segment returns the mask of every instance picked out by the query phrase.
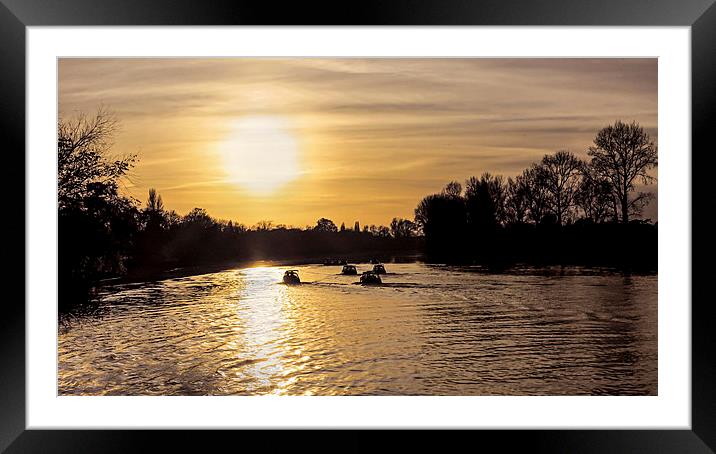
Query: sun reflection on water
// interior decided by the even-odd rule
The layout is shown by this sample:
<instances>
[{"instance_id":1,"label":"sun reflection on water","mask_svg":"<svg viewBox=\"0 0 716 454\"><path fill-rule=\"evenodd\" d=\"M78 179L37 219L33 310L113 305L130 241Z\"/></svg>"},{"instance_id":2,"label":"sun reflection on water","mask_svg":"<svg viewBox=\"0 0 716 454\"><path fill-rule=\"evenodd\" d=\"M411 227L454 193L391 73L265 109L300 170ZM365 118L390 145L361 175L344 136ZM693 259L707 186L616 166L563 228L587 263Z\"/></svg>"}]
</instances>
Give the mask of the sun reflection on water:
<instances>
[{"instance_id":1,"label":"sun reflection on water","mask_svg":"<svg viewBox=\"0 0 716 454\"><path fill-rule=\"evenodd\" d=\"M277 284L280 280L281 270L268 267L255 267L242 270L240 275L244 283L239 299L239 315L244 323L245 348L247 353L258 360L243 370L244 377L251 380L253 391L265 392L275 385L274 377L281 374L283 367L281 359L279 341L281 328L285 321L282 308L286 301L285 287Z\"/></svg>"}]
</instances>

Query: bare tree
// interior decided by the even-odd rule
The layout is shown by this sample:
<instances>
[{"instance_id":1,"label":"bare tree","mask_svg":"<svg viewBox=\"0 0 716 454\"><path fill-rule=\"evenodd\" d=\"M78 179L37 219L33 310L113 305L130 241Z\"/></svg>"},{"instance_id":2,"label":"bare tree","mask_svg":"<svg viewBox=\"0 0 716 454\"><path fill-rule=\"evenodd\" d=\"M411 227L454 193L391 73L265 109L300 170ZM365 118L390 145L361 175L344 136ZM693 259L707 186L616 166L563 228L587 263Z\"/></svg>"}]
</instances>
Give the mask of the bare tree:
<instances>
[{"instance_id":1,"label":"bare tree","mask_svg":"<svg viewBox=\"0 0 716 454\"><path fill-rule=\"evenodd\" d=\"M640 193L631 198L635 182L639 181L645 184L649 184L657 180L647 172L658 165L658 156L657 149L649 136L639 124L635 122L628 124L618 121L613 125L609 125L598 132L594 140L594 146L590 147L588 153L592 158L591 164L598 175L610 183L614 196L618 203L620 218L623 223L628 223L630 213L635 214L640 212L653 196L649 193Z\"/></svg>"},{"instance_id":2,"label":"bare tree","mask_svg":"<svg viewBox=\"0 0 716 454\"><path fill-rule=\"evenodd\" d=\"M519 175L514 179L508 178L506 187L505 208L505 217L508 222L518 224L526 221L529 210L529 201L527 196L529 189L527 180L524 175Z\"/></svg>"},{"instance_id":3,"label":"bare tree","mask_svg":"<svg viewBox=\"0 0 716 454\"><path fill-rule=\"evenodd\" d=\"M82 114L70 120L60 119L58 123L58 203L60 209L84 199L89 194L92 184L101 184L107 187L117 188L120 179L125 176L136 160L136 155L130 155L122 157L114 157L109 154L112 144L111 139L118 127L118 122L112 113L100 107L92 118Z\"/></svg>"},{"instance_id":4,"label":"bare tree","mask_svg":"<svg viewBox=\"0 0 716 454\"><path fill-rule=\"evenodd\" d=\"M591 165L585 165L582 171L582 179L577 193L575 199L576 204L584 213L585 218L596 223L603 222L610 217L617 217L617 212L614 195L609 182L598 175Z\"/></svg>"},{"instance_id":5,"label":"bare tree","mask_svg":"<svg viewBox=\"0 0 716 454\"><path fill-rule=\"evenodd\" d=\"M525 196L528 208L527 214L529 219L536 224L540 224L547 213L549 193L548 194L546 175L545 169L540 165L534 164L529 168L524 170L522 177L524 180Z\"/></svg>"},{"instance_id":6,"label":"bare tree","mask_svg":"<svg viewBox=\"0 0 716 454\"><path fill-rule=\"evenodd\" d=\"M549 195L548 202L549 209L556 218L559 225L561 225L574 206L581 179L581 173L584 163L569 152L563 150L551 155L544 156L541 164L543 169L546 186Z\"/></svg>"},{"instance_id":7,"label":"bare tree","mask_svg":"<svg viewBox=\"0 0 716 454\"><path fill-rule=\"evenodd\" d=\"M255 230L260 231L267 231L272 230L274 226L273 221L269 220L260 220L255 226Z\"/></svg>"}]
</instances>

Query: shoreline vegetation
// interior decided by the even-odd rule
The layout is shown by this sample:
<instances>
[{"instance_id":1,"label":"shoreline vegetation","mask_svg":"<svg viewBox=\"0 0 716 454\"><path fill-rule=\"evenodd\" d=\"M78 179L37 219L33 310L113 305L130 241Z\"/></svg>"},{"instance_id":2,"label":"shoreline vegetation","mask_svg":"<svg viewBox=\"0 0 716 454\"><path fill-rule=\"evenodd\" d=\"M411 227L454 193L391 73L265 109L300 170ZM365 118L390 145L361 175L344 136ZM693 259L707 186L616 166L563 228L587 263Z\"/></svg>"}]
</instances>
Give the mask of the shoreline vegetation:
<instances>
[{"instance_id":1,"label":"shoreline vegetation","mask_svg":"<svg viewBox=\"0 0 716 454\"><path fill-rule=\"evenodd\" d=\"M141 269L133 268L123 275L101 279L97 283L98 287L110 285L157 281L218 272L233 269L237 269L261 266L289 266L322 265L326 257L322 256L278 256L274 258L265 258L229 259L222 261L190 264L173 268L168 268L164 266L156 267L145 267ZM365 254L353 254L344 259L348 263L369 263L373 258L382 262L409 263L425 261L424 255L417 248L408 250L386 250Z\"/></svg>"},{"instance_id":2,"label":"shoreline vegetation","mask_svg":"<svg viewBox=\"0 0 716 454\"><path fill-rule=\"evenodd\" d=\"M428 263L483 265L497 272L518 264L603 266L638 271L657 272L657 224L640 218L643 209L653 198L653 193L635 192L635 185L656 182L649 171L657 167L657 150L647 133L636 123L617 122L598 131L584 161L567 150L549 154L516 177L506 178L488 173L459 182L449 182L440 193L425 196L416 207L414 219L394 218L388 226L337 225L328 218L320 218L315 225L299 228L262 221L253 226L211 217L205 210L196 207L184 216L165 208L160 194L151 188L146 203L120 194L120 184L137 162L137 156L110 156L111 140L119 122L110 112L100 108L95 115L58 121L58 253L59 307L61 313L90 300L96 288L107 283L136 281L198 270L225 269L236 264L264 261L319 263L328 258L356 261L397 256L420 257Z\"/></svg>"}]
</instances>

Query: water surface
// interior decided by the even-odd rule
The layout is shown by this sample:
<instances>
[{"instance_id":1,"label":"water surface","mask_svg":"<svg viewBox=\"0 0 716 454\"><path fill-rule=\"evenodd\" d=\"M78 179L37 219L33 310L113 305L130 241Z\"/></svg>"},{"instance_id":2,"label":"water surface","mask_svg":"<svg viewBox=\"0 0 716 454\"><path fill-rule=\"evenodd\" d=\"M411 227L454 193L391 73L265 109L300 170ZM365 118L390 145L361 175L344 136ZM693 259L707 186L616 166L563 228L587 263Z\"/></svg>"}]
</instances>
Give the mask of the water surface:
<instances>
[{"instance_id":1,"label":"water surface","mask_svg":"<svg viewBox=\"0 0 716 454\"><path fill-rule=\"evenodd\" d=\"M357 276L339 276L340 267L310 265L297 267L304 284L290 287L279 283L286 267L268 266L239 269L154 282L106 287L100 296L97 313L61 321L59 332L59 395L243 395L266 394L315 395L657 395L657 275L625 275L611 271L580 268L516 269L495 275L471 268L389 263L381 287L355 285ZM360 272L372 266L363 263Z\"/></svg>"}]
</instances>

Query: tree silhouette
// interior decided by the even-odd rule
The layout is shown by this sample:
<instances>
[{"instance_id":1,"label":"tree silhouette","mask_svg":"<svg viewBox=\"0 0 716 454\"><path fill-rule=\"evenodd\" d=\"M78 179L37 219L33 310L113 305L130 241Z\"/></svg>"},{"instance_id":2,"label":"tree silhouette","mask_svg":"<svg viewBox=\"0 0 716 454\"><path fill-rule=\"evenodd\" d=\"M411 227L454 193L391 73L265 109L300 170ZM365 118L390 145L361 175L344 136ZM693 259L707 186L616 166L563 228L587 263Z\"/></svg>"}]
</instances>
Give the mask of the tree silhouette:
<instances>
[{"instance_id":1,"label":"tree silhouette","mask_svg":"<svg viewBox=\"0 0 716 454\"><path fill-rule=\"evenodd\" d=\"M99 279L124 272L133 247L136 234L139 229L139 214L134 200L120 195L118 191L120 182L135 162L135 156L117 159L109 155L112 136L118 124L112 114L101 108L93 117L79 116L70 120L60 119L58 126L58 260L59 298L61 307L86 298L91 288Z\"/></svg>"},{"instance_id":2,"label":"tree silhouette","mask_svg":"<svg viewBox=\"0 0 716 454\"><path fill-rule=\"evenodd\" d=\"M258 231L268 231L272 229L273 227L273 221L269 220L261 220L255 225L255 229Z\"/></svg>"},{"instance_id":3,"label":"tree silhouette","mask_svg":"<svg viewBox=\"0 0 716 454\"><path fill-rule=\"evenodd\" d=\"M360 232L360 228L359 221L355 221L354 228L354 232Z\"/></svg>"},{"instance_id":4,"label":"tree silhouette","mask_svg":"<svg viewBox=\"0 0 716 454\"><path fill-rule=\"evenodd\" d=\"M577 158L571 153L567 151L559 151L553 155L545 155L541 162L545 184L548 195L547 201L549 210L556 218L556 222L562 226L565 219L569 214L575 203L575 198L579 188L584 163Z\"/></svg>"},{"instance_id":5,"label":"tree silhouette","mask_svg":"<svg viewBox=\"0 0 716 454\"><path fill-rule=\"evenodd\" d=\"M604 222L609 218L616 218L617 213L616 200L613 194L611 186L609 182L599 176L591 165L584 165L582 172L582 177L580 185L575 198L576 205L581 208L586 219L593 222L598 223Z\"/></svg>"},{"instance_id":6,"label":"tree silhouette","mask_svg":"<svg viewBox=\"0 0 716 454\"><path fill-rule=\"evenodd\" d=\"M415 222L422 231L425 237L427 252L436 258L445 257L452 257L465 252L465 241L467 222L467 214L464 198L452 195L448 195L444 192L439 194L434 194L423 198L415 209Z\"/></svg>"},{"instance_id":7,"label":"tree silhouette","mask_svg":"<svg viewBox=\"0 0 716 454\"><path fill-rule=\"evenodd\" d=\"M159 212L164 212L164 205L161 197L154 188L150 188L146 208L148 211Z\"/></svg>"},{"instance_id":8,"label":"tree silhouette","mask_svg":"<svg viewBox=\"0 0 716 454\"><path fill-rule=\"evenodd\" d=\"M208 214L205 209L201 208L193 208L190 212L185 215L183 219L183 224L184 224L202 229L207 230L217 227L218 223L210 216Z\"/></svg>"},{"instance_id":9,"label":"tree silhouette","mask_svg":"<svg viewBox=\"0 0 716 454\"><path fill-rule=\"evenodd\" d=\"M316 226L314 228L315 231L322 232L337 232L338 230L334 222L329 219L325 218L320 218L317 222Z\"/></svg>"},{"instance_id":10,"label":"tree silhouette","mask_svg":"<svg viewBox=\"0 0 716 454\"><path fill-rule=\"evenodd\" d=\"M92 118L81 114L70 120L60 119L58 125L58 204L60 209L75 204L81 204L83 199L92 195L90 185L103 185L117 189L120 179L126 175L136 161L136 154L122 157L114 157L109 154L112 144L111 140L118 127L118 122L112 113L100 107Z\"/></svg>"},{"instance_id":11,"label":"tree silhouette","mask_svg":"<svg viewBox=\"0 0 716 454\"><path fill-rule=\"evenodd\" d=\"M547 189L547 182L545 169L540 165L534 164L523 172L522 177L524 180L525 197L528 208L528 216L531 221L536 224L541 224L548 209L548 203L549 193Z\"/></svg>"},{"instance_id":12,"label":"tree silhouette","mask_svg":"<svg viewBox=\"0 0 716 454\"><path fill-rule=\"evenodd\" d=\"M154 188L150 188L146 205L146 207L142 213L144 221L145 229L152 232L166 229L168 225L166 213L164 209L164 205L161 197Z\"/></svg>"},{"instance_id":13,"label":"tree silhouette","mask_svg":"<svg viewBox=\"0 0 716 454\"><path fill-rule=\"evenodd\" d=\"M415 235L416 228L415 223L407 219L399 218L393 218L390 225L390 229L391 235L395 238L409 238Z\"/></svg>"},{"instance_id":14,"label":"tree silhouette","mask_svg":"<svg viewBox=\"0 0 716 454\"><path fill-rule=\"evenodd\" d=\"M520 224L526 221L529 210L529 206L528 193L530 189L527 180L524 175L519 175L514 178L508 178L506 187L505 204L505 216L508 223L515 224Z\"/></svg>"},{"instance_id":15,"label":"tree silhouette","mask_svg":"<svg viewBox=\"0 0 716 454\"><path fill-rule=\"evenodd\" d=\"M453 181L444 186L443 193L449 197L462 197L462 186L458 181Z\"/></svg>"},{"instance_id":16,"label":"tree silhouette","mask_svg":"<svg viewBox=\"0 0 716 454\"><path fill-rule=\"evenodd\" d=\"M655 181L654 177L648 174L649 169L657 167L658 163L657 149L644 129L635 122L629 124L618 121L613 125L609 125L598 132L594 140L594 146L589 148L588 153L592 158L591 164L597 175L610 183L612 191L618 203L620 220L624 223L628 223L630 214L639 213L652 197L650 193L639 193L634 197L630 197L636 181L641 181L644 185Z\"/></svg>"},{"instance_id":17,"label":"tree silhouette","mask_svg":"<svg viewBox=\"0 0 716 454\"><path fill-rule=\"evenodd\" d=\"M473 176L467 180L465 194L467 206L468 225L475 231L485 231L494 230L504 219L505 197L505 188L503 176L495 176L487 172L481 175L480 180Z\"/></svg>"},{"instance_id":18,"label":"tree silhouette","mask_svg":"<svg viewBox=\"0 0 716 454\"><path fill-rule=\"evenodd\" d=\"M374 234L379 237L383 238L387 238L391 237L390 229L386 226L380 225L375 230Z\"/></svg>"}]
</instances>

